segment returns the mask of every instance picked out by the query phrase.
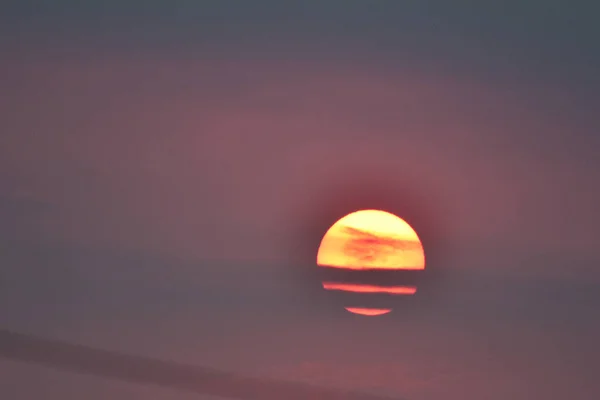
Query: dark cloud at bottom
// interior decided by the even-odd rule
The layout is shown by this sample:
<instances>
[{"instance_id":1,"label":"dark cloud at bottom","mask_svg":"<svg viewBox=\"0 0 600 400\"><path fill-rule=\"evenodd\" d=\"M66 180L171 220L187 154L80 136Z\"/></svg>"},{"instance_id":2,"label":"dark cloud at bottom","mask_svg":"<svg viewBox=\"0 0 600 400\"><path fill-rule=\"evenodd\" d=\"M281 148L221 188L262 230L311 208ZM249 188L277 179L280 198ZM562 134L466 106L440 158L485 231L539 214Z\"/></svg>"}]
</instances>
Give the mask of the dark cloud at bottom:
<instances>
[{"instance_id":1,"label":"dark cloud at bottom","mask_svg":"<svg viewBox=\"0 0 600 400\"><path fill-rule=\"evenodd\" d=\"M237 276L231 276L231 266L207 263L199 264L119 252L46 249L35 254L13 248L11 257L4 256L1 264L16 266L3 272L3 289L1 295L2 329L125 353L221 369L233 373L388 394L410 399L436 399L443 392L451 400L467 388L481 397L525 399L533 393L552 399L571 391L584 397L599 391L594 382L596 338L600 328L594 315L600 302L595 285L565 279L519 278L468 270L455 274L436 290L411 300L394 302L394 310L389 315L373 318L350 315L320 287L310 287L294 278L281 263L269 267L270 272L247 265L236 265ZM80 375L74 375L66 381L77 383ZM61 393L59 385L49 392ZM28 344L22 351L32 351Z\"/></svg>"},{"instance_id":2,"label":"dark cloud at bottom","mask_svg":"<svg viewBox=\"0 0 600 400\"><path fill-rule=\"evenodd\" d=\"M162 386L209 395L252 400L285 399L316 399L385 400L381 397L365 394L357 394L332 390L301 384L238 376L228 373L180 364L83 347L0 330L0 357L43 365L64 370L138 383Z\"/></svg>"}]
</instances>

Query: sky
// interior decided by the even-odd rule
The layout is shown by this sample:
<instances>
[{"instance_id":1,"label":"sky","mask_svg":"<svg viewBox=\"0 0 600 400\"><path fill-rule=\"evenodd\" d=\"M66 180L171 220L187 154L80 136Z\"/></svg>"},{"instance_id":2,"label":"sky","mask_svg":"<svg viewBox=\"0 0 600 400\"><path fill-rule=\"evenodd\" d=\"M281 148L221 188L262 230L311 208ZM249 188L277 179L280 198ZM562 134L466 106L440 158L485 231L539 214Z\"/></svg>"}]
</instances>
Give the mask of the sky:
<instances>
[{"instance_id":1,"label":"sky","mask_svg":"<svg viewBox=\"0 0 600 400\"><path fill-rule=\"evenodd\" d=\"M0 10L0 221L0 327L85 344L265 376L384 392L407 399L596 397L600 390L592 374L599 356L597 310L600 305L600 210L600 124L595 114L600 101L597 7L587 2L511 1L496 5L460 1L392 2L327 1L294 3L276 2L109 1L95 2L12 1ZM436 239L424 242L428 268L439 276L427 297L402 305L387 317L366 319L345 315L307 281L305 272L315 268L316 246L335 215L357 198L390 204L414 217L417 234ZM49 370L44 367L1 361L0 392L11 398L64 398L77 391L87 398L185 398L186 394Z\"/></svg>"}]
</instances>

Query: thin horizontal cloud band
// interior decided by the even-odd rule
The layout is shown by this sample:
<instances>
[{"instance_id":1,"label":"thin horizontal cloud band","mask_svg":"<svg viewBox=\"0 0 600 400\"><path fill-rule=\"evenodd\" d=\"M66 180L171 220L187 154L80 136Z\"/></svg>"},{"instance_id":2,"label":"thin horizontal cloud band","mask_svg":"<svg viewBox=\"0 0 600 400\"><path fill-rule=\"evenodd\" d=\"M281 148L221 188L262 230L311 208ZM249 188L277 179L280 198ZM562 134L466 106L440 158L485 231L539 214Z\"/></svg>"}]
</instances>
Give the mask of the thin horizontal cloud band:
<instances>
[{"instance_id":1,"label":"thin horizontal cloud band","mask_svg":"<svg viewBox=\"0 0 600 400\"><path fill-rule=\"evenodd\" d=\"M359 284L332 282L323 282L323 287L327 290L361 293L379 293L395 295L411 295L416 293L417 289L415 286L382 286Z\"/></svg>"},{"instance_id":2,"label":"thin horizontal cloud band","mask_svg":"<svg viewBox=\"0 0 600 400\"><path fill-rule=\"evenodd\" d=\"M344 269L365 271L372 270L370 271L377 270L388 270L399 271L408 270L410 271L423 270L423 267L406 266L395 268L391 268L383 266L370 265L369 267L357 266L339 266L331 264L322 264L321 267L326 267L340 269Z\"/></svg>"},{"instance_id":3,"label":"thin horizontal cloud band","mask_svg":"<svg viewBox=\"0 0 600 400\"><path fill-rule=\"evenodd\" d=\"M427 275L427 270L376 270L372 269L360 270L349 269L329 267L321 267L314 271L322 282L341 282L348 283L367 284L381 286L418 286Z\"/></svg>"}]
</instances>

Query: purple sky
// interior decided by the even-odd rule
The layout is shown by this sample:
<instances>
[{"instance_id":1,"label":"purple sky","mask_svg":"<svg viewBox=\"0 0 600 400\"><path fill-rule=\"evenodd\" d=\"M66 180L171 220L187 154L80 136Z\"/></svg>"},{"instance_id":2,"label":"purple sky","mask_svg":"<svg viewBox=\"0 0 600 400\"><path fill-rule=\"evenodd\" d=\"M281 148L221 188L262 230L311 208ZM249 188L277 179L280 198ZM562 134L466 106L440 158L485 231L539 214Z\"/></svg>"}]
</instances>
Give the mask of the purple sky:
<instances>
[{"instance_id":1,"label":"purple sky","mask_svg":"<svg viewBox=\"0 0 600 400\"><path fill-rule=\"evenodd\" d=\"M338 180L348 181L355 172L383 174L392 187L407 176L436 193L449 235L470 248L478 241L559 252L593 256L600 233L600 216L596 210L600 191L593 183L598 177L598 162L591 147L597 148L595 118L587 107L578 108L576 95L558 84L493 84L470 78L433 75L402 68L385 73L377 72L377 60L356 65L334 61L261 61L230 59L205 60L151 55L138 57L116 54L89 55L29 62L14 54L3 73L12 88L3 122L3 194L7 202L42 202L47 208L39 224L21 228L25 237L41 232L46 238L128 248L149 248L195 261L207 258L260 260L281 258L282 241L300 224L299 216L315 197L325 197Z\"/></svg>"},{"instance_id":2,"label":"purple sky","mask_svg":"<svg viewBox=\"0 0 600 400\"><path fill-rule=\"evenodd\" d=\"M408 399L511 398L593 398L600 390L591 374L600 326L595 321L600 281L600 134L597 72L600 56L593 38L599 33L588 9L526 2L514 12L443 5L362 5L356 2L294 8L268 1L252 7L181 3L179 7L128 2L120 12L110 1L105 7L69 5L65 0L54 8L21 1L1 17L0 51L0 237L3 241L0 326L106 347L291 379L306 379L396 393ZM299 241L307 219L320 215L319 204L336 195L337 184L374 178L396 191L408 180L426 189L432 216L452 254L435 268L451 272L436 298L417 310L396 310L391 317L374 323L319 309L313 293L288 274L286 268L309 268L310 253L296 258L287 251ZM187 398L179 395L51 372L42 368L1 362L0 389L16 400L38 396L22 377L33 375L49 398L64 398L65 388L117 398Z\"/></svg>"}]
</instances>

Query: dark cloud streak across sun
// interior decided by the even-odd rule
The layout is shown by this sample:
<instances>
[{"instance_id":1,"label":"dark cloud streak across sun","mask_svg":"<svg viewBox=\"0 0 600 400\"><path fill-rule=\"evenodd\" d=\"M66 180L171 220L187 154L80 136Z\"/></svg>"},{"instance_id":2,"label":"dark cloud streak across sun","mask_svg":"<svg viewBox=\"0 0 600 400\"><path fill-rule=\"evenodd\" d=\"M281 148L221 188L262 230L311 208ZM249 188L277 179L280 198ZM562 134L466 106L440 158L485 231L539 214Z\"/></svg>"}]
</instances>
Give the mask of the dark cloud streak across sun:
<instances>
[{"instance_id":1,"label":"dark cloud streak across sun","mask_svg":"<svg viewBox=\"0 0 600 400\"><path fill-rule=\"evenodd\" d=\"M397 237L380 235L375 233L347 226L344 226L343 231L351 236L345 244L343 250L346 255L353 258L358 262L372 263L374 261L385 261L387 256L398 251L404 251L417 250L421 249L421 243L413 240L405 240Z\"/></svg>"}]
</instances>

